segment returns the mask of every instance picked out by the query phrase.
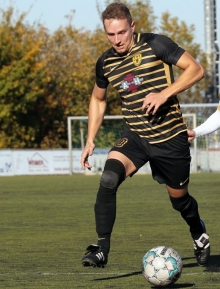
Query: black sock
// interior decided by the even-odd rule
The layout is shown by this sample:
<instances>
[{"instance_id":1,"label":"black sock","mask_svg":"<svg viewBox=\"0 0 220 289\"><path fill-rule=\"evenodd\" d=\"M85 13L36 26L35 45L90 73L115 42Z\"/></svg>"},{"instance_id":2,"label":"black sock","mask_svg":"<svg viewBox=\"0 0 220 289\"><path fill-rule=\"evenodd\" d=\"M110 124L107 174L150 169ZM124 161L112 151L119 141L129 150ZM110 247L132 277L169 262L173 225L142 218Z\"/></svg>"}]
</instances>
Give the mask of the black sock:
<instances>
[{"instance_id":1,"label":"black sock","mask_svg":"<svg viewBox=\"0 0 220 289\"><path fill-rule=\"evenodd\" d=\"M96 229L98 236L98 245L100 245L105 253L108 254L110 250L110 239L116 216L116 192L112 192L112 190L107 188L102 188L104 187L100 186L100 190L105 190L105 200L102 200L99 193L98 192L95 208Z\"/></svg>"},{"instance_id":2,"label":"black sock","mask_svg":"<svg viewBox=\"0 0 220 289\"><path fill-rule=\"evenodd\" d=\"M115 220L116 216L116 194L118 187L124 180L126 175L125 168L122 162L121 162L116 159L107 159L102 176L100 180L100 185L97 196L95 207L96 229L98 236L98 245L100 245L105 253L108 254L110 250L110 239Z\"/></svg>"},{"instance_id":3,"label":"black sock","mask_svg":"<svg viewBox=\"0 0 220 289\"><path fill-rule=\"evenodd\" d=\"M106 235L108 234L101 236L98 237L98 241L97 243L100 247L101 245L101 247L105 254L108 254L110 250L110 234Z\"/></svg>"},{"instance_id":4,"label":"black sock","mask_svg":"<svg viewBox=\"0 0 220 289\"><path fill-rule=\"evenodd\" d=\"M197 228L193 229L194 228L190 228L191 235L194 240L200 239L199 238L204 232L204 228L202 224L201 225L201 221Z\"/></svg>"},{"instance_id":5,"label":"black sock","mask_svg":"<svg viewBox=\"0 0 220 289\"><path fill-rule=\"evenodd\" d=\"M180 212L183 218L189 226L190 228L191 235L193 239L198 239L200 236L204 231L204 229L201 223L199 214L198 210L198 206L197 202L188 192L187 194L180 198L176 198L170 197L170 199L174 209Z\"/></svg>"},{"instance_id":6,"label":"black sock","mask_svg":"<svg viewBox=\"0 0 220 289\"><path fill-rule=\"evenodd\" d=\"M198 210L198 204L196 200L191 196L189 194L189 198L188 203L186 207L181 213L182 216L189 226L190 228L191 235L193 239L198 239L204 231L204 229L202 225L200 220L200 216Z\"/></svg>"}]
</instances>

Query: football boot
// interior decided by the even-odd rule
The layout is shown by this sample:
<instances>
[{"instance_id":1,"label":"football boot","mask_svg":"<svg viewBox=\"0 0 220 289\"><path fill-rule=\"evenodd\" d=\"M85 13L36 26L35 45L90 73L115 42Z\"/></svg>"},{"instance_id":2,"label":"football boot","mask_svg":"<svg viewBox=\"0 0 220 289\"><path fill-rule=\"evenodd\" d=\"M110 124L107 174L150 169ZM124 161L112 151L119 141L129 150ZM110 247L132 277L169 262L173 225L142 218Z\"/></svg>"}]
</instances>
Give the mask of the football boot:
<instances>
[{"instance_id":1,"label":"football boot","mask_svg":"<svg viewBox=\"0 0 220 289\"><path fill-rule=\"evenodd\" d=\"M196 258L198 265L202 266L206 265L210 256L210 246L209 237L206 233L206 230L204 222L201 219L201 223L204 229L204 231L198 239L194 239L193 241L194 245L194 254Z\"/></svg>"},{"instance_id":2,"label":"football boot","mask_svg":"<svg viewBox=\"0 0 220 289\"><path fill-rule=\"evenodd\" d=\"M87 247L85 255L82 259L81 261L82 261L83 266L87 266L98 267L104 268L106 266L108 259L108 255L104 253L99 245L97 245L91 244L91 245Z\"/></svg>"}]
</instances>

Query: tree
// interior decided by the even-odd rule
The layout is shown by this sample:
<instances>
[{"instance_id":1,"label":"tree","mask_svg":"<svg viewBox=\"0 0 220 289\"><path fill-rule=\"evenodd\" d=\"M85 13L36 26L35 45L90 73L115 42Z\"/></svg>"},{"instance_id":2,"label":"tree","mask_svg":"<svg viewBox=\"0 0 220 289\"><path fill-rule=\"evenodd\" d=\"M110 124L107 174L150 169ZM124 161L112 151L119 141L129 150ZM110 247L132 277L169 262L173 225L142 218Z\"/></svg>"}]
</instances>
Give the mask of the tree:
<instances>
[{"instance_id":1,"label":"tree","mask_svg":"<svg viewBox=\"0 0 220 289\"><path fill-rule=\"evenodd\" d=\"M46 106L42 107L44 114L47 118L47 122L41 122L44 126L44 132L41 139L41 145L48 147L53 147L57 145L64 148L67 144L67 129L66 125L67 121L67 116L78 115L86 115L88 110L88 105L92 88L94 81L94 72L95 61L93 57L91 57L91 36L90 32L81 30L74 29L71 25L66 27L58 29L50 38L50 42L48 42L45 51L47 61L46 74L50 80L49 85L45 91ZM48 123L48 118L49 117L50 123Z\"/></svg>"},{"instance_id":2,"label":"tree","mask_svg":"<svg viewBox=\"0 0 220 289\"><path fill-rule=\"evenodd\" d=\"M171 17L168 11L162 14L161 23L159 28L161 34L164 34L168 36L186 50L206 69L207 67L207 59L206 55L202 50L199 44L193 42L194 38L194 33L195 29L194 25L187 26L187 24L183 21L179 21L178 17ZM204 79L198 83L194 86L186 91L178 95L178 97L181 103L197 103L202 102L205 92L207 81ZM175 79L181 72L178 68L174 67Z\"/></svg>"},{"instance_id":3,"label":"tree","mask_svg":"<svg viewBox=\"0 0 220 289\"><path fill-rule=\"evenodd\" d=\"M0 26L0 35L2 44L0 48L0 57L1 61L0 72L0 106L1 110L0 117L1 130L0 135L1 139L0 143L0 147L22 148L37 147L46 148L67 147L67 134L66 119L68 115L86 114L91 91L94 80L94 76L92 77L95 61L91 56L90 39L90 33L85 31L79 31L69 26L57 30L52 36L48 34L46 30L43 26L31 27L23 24L26 14L21 14L17 20L13 21L13 8L9 8L6 12L2 11L2 20Z\"/></svg>"},{"instance_id":4,"label":"tree","mask_svg":"<svg viewBox=\"0 0 220 289\"><path fill-rule=\"evenodd\" d=\"M13 8L9 8L6 12L2 11L2 20L0 24L0 35L1 39L0 54L0 124L1 128L0 135L0 148L11 147L11 148L32 147L36 146L36 134L37 124L35 120L36 111L35 106L36 101L44 94L43 86L47 78L43 68L45 64L45 60L40 53L40 49L44 43L44 39L47 35L43 27L39 26L37 31L30 27L24 26L23 21L25 17L25 13L21 14L16 21L13 21Z\"/></svg>"}]
</instances>

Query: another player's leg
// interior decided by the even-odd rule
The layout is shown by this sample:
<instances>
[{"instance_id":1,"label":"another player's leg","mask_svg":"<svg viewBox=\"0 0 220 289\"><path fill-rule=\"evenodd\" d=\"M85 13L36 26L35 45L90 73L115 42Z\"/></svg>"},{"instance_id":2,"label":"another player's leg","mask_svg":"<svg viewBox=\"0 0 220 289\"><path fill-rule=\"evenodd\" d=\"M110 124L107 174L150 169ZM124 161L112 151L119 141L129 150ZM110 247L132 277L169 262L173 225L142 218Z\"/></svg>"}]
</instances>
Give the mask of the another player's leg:
<instances>
[{"instance_id":1,"label":"another player's leg","mask_svg":"<svg viewBox=\"0 0 220 289\"><path fill-rule=\"evenodd\" d=\"M125 168L122 162L118 160L114 159L107 159L102 176L100 182L100 184L94 209L95 211L96 226L96 230L98 235L98 244L89 246L85 255L82 259L82 263L84 266L103 267L107 264L108 259L108 255L110 248L110 239L112 231L116 216L116 194L118 187L124 180L126 176Z\"/></svg>"},{"instance_id":2,"label":"another player's leg","mask_svg":"<svg viewBox=\"0 0 220 289\"><path fill-rule=\"evenodd\" d=\"M208 261L210 254L210 249L209 236L207 235L205 225L203 220L201 220L199 214L197 201L187 192L185 195L179 198L170 197L171 202L174 209L180 212L182 217L186 221L190 228L190 232L193 240L194 246L194 253L198 264L202 266L203 265L205 265Z\"/></svg>"}]
</instances>

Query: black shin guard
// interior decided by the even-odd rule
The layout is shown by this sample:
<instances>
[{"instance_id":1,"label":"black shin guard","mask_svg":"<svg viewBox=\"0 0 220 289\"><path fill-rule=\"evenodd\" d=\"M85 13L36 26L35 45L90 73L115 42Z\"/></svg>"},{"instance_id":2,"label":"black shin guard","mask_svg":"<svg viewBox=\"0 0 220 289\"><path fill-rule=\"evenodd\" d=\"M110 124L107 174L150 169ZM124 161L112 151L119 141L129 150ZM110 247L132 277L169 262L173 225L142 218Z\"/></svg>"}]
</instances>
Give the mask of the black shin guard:
<instances>
[{"instance_id":1,"label":"black shin guard","mask_svg":"<svg viewBox=\"0 0 220 289\"><path fill-rule=\"evenodd\" d=\"M98 245L100 245L104 251L108 254L110 249L110 238L116 216L116 194L118 186L122 183L125 178L125 170L124 165L119 161L114 159L110 159L106 161L106 162L102 176L100 182L100 184L94 209L95 209L96 225L96 229L98 236Z\"/></svg>"},{"instance_id":2,"label":"black shin guard","mask_svg":"<svg viewBox=\"0 0 220 289\"><path fill-rule=\"evenodd\" d=\"M170 196L170 198L173 208L181 213L181 215L186 222L189 226L190 227L190 231L193 237L197 237L197 236L202 234L203 232L203 226L201 225L200 218L198 210L198 205L196 200L191 196L190 196L188 192L186 195L180 198L174 198Z\"/></svg>"}]
</instances>

